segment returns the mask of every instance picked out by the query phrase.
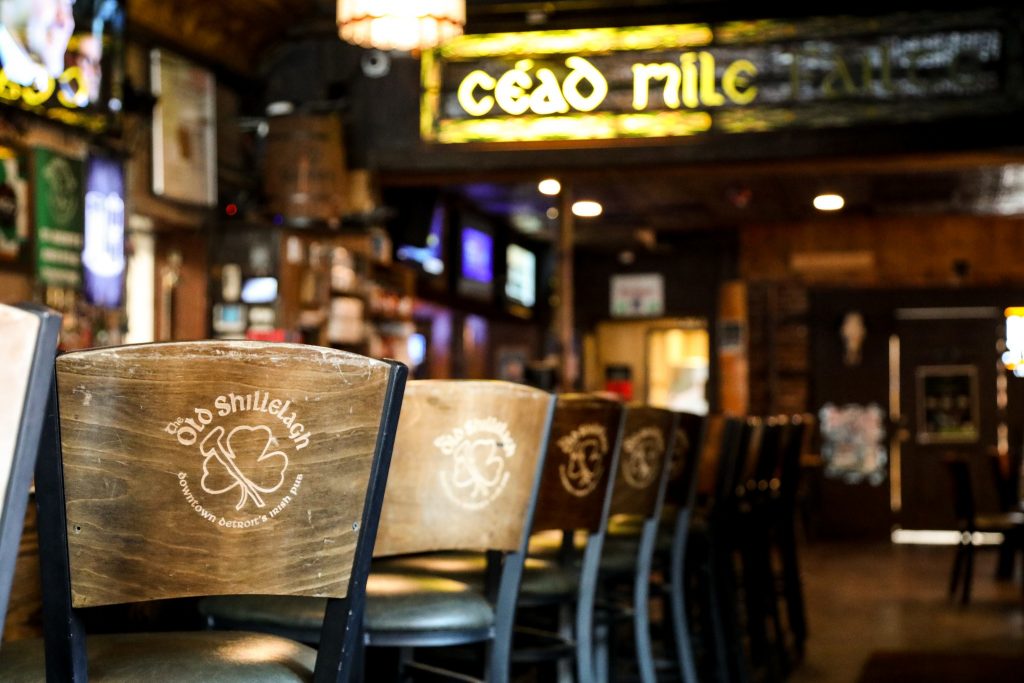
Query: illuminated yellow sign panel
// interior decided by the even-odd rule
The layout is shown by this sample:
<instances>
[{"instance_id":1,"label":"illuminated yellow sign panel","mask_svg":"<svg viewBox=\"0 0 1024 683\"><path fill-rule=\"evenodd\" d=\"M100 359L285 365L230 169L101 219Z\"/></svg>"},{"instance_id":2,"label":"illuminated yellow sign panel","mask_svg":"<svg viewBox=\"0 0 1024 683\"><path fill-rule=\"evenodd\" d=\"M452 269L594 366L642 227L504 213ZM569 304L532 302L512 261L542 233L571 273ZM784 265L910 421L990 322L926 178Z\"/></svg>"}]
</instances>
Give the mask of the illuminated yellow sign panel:
<instances>
[{"instance_id":1,"label":"illuminated yellow sign panel","mask_svg":"<svg viewBox=\"0 0 1024 683\"><path fill-rule=\"evenodd\" d=\"M781 128L847 125L878 119L889 121L919 120L963 113L968 106L1003 106L1003 31L993 17L980 13L929 22L929 33L900 34L908 24L898 18L808 20L798 23L767 21L554 31L465 36L423 56L421 134L425 141L444 143L476 143L676 137L713 132L754 132Z\"/></svg>"}]
</instances>

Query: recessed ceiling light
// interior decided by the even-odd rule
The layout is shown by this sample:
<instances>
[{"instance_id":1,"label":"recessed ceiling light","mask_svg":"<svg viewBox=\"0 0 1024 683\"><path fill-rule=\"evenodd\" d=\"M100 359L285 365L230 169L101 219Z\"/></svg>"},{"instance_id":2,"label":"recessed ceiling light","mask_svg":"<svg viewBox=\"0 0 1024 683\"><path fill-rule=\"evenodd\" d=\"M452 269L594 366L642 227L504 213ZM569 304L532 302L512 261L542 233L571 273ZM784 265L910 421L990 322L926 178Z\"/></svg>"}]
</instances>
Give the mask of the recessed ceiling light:
<instances>
[{"instance_id":1,"label":"recessed ceiling light","mask_svg":"<svg viewBox=\"0 0 1024 683\"><path fill-rule=\"evenodd\" d=\"M603 207L599 202L591 200L581 200L575 202L572 206L572 210L573 214L579 217L596 217L602 215Z\"/></svg>"},{"instance_id":2,"label":"recessed ceiling light","mask_svg":"<svg viewBox=\"0 0 1024 683\"><path fill-rule=\"evenodd\" d=\"M547 218L553 220L559 218L559 210L554 207L549 207L546 211Z\"/></svg>"},{"instance_id":3,"label":"recessed ceiling light","mask_svg":"<svg viewBox=\"0 0 1024 683\"><path fill-rule=\"evenodd\" d=\"M836 211L842 209L845 204L845 200L841 195L833 193L826 193L818 195L814 198L813 203L814 207L820 211Z\"/></svg>"},{"instance_id":4,"label":"recessed ceiling light","mask_svg":"<svg viewBox=\"0 0 1024 683\"><path fill-rule=\"evenodd\" d=\"M550 177L539 182L538 187L538 191L545 195L552 196L558 195L561 190L561 183L556 179Z\"/></svg>"}]
</instances>

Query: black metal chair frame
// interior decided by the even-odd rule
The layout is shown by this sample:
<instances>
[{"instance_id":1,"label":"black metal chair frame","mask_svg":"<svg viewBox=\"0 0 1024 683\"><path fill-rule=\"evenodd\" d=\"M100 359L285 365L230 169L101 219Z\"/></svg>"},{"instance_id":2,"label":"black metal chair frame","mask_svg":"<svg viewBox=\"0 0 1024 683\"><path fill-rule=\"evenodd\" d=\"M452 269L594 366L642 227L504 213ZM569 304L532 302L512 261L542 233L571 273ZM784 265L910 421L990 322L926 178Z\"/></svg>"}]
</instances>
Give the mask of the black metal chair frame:
<instances>
[{"instance_id":1,"label":"black metal chair frame","mask_svg":"<svg viewBox=\"0 0 1024 683\"><path fill-rule=\"evenodd\" d=\"M61 316L53 311L41 306L25 304L16 307L39 318L39 324L26 391L24 397L9 397L23 401L6 493L0 513L0 636L3 636L4 616L7 610L32 479L42 431L59 335Z\"/></svg>"},{"instance_id":2,"label":"black metal chair frame","mask_svg":"<svg viewBox=\"0 0 1024 683\"><path fill-rule=\"evenodd\" d=\"M35 475L36 479L40 538L47 540L40 544L40 565L42 584L47 683L84 683L88 680L86 636L78 611L71 605L71 578L68 554L67 520L64 496L64 481L56 376L52 378ZM391 366L375 448L377 457L373 460L349 585L348 598L328 600L315 666L314 683L342 683L349 680L355 667L359 666L361 625L365 604L365 591L398 421L408 369L401 362L385 361Z\"/></svg>"}]
</instances>

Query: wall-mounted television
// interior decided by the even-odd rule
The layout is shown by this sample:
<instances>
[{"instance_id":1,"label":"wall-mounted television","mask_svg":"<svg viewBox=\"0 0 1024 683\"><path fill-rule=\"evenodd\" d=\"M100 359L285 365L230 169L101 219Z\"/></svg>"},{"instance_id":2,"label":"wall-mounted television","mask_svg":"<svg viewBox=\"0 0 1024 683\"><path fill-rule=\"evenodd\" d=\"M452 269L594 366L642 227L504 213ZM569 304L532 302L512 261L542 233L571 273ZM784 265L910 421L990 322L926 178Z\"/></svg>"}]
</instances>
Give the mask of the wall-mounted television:
<instances>
[{"instance_id":1,"label":"wall-mounted television","mask_svg":"<svg viewBox=\"0 0 1024 683\"><path fill-rule=\"evenodd\" d=\"M278 280L274 277L254 277L246 279L243 283L241 293L241 302L248 304L267 304L274 303L278 297Z\"/></svg>"},{"instance_id":2,"label":"wall-mounted television","mask_svg":"<svg viewBox=\"0 0 1024 683\"><path fill-rule=\"evenodd\" d=\"M108 127L122 108L123 80L124 0L0 0L0 66L5 84L0 90L0 102L16 106L68 124L83 126L98 131Z\"/></svg>"},{"instance_id":3,"label":"wall-mounted television","mask_svg":"<svg viewBox=\"0 0 1024 683\"><path fill-rule=\"evenodd\" d=\"M121 164L112 159L101 157L90 157L87 162L84 214L84 242L82 254L84 293L86 301L97 306L115 308L121 306L126 263L124 242L125 230L124 173Z\"/></svg>"},{"instance_id":4,"label":"wall-mounted television","mask_svg":"<svg viewBox=\"0 0 1024 683\"><path fill-rule=\"evenodd\" d=\"M445 270L444 257L446 217L445 207L443 201L436 201L429 218L429 228L422 245L404 242L400 242L396 254L399 260L415 262L419 264L423 271L431 275L442 275ZM398 234L404 239L411 239L403 232Z\"/></svg>"},{"instance_id":5,"label":"wall-mounted television","mask_svg":"<svg viewBox=\"0 0 1024 683\"><path fill-rule=\"evenodd\" d=\"M485 300L491 299L493 292L494 266L493 245L493 236L483 229L472 225L463 225L460 234L460 273L457 290L460 295Z\"/></svg>"},{"instance_id":6,"label":"wall-mounted television","mask_svg":"<svg viewBox=\"0 0 1024 683\"><path fill-rule=\"evenodd\" d=\"M533 308L536 302L536 266L537 260L535 252L515 244L508 244L506 251L506 259L507 273L505 289L506 297L510 303L528 308Z\"/></svg>"}]
</instances>

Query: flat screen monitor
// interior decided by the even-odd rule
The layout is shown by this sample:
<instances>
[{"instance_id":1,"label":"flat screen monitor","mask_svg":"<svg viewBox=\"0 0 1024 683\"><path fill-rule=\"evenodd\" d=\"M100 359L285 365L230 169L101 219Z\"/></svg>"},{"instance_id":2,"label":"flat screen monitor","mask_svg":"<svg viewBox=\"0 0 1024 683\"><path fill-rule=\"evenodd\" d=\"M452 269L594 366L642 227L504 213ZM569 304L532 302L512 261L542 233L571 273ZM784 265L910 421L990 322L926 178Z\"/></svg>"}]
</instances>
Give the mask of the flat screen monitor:
<instances>
[{"instance_id":1,"label":"flat screen monitor","mask_svg":"<svg viewBox=\"0 0 1024 683\"><path fill-rule=\"evenodd\" d=\"M84 126L93 130L102 130L112 122L122 107L123 71L124 0L0 0L0 62L5 82L3 101L65 123Z\"/></svg>"},{"instance_id":2,"label":"flat screen monitor","mask_svg":"<svg viewBox=\"0 0 1024 683\"><path fill-rule=\"evenodd\" d=\"M487 232L472 226L464 226L461 231L461 268L458 289L460 294L476 298L491 299L493 284L493 237Z\"/></svg>"},{"instance_id":3,"label":"flat screen monitor","mask_svg":"<svg viewBox=\"0 0 1024 683\"><path fill-rule=\"evenodd\" d=\"M533 308L536 302L536 255L531 251L518 245L509 244L506 251L507 276L505 290L507 299L511 302L527 308Z\"/></svg>"},{"instance_id":4,"label":"flat screen monitor","mask_svg":"<svg viewBox=\"0 0 1024 683\"><path fill-rule=\"evenodd\" d=\"M399 260L417 262L425 272L431 275L443 275L445 268L443 257L444 249L445 220L446 216L444 204L440 201L435 204L430 220L429 231L425 239L425 247L412 244L402 244L397 250L396 254Z\"/></svg>"},{"instance_id":5,"label":"flat screen monitor","mask_svg":"<svg viewBox=\"0 0 1024 683\"><path fill-rule=\"evenodd\" d=\"M121 164L111 159L100 157L92 157L87 160L84 220L84 241L82 257L84 292L86 301L93 305L112 308L121 307L126 264L124 239L125 231L124 174Z\"/></svg>"},{"instance_id":6,"label":"flat screen monitor","mask_svg":"<svg viewBox=\"0 0 1024 683\"><path fill-rule=\"evenodd\" d=\"M241 302L248 304L267 304L274 303L278 296L278 280L274 277L254 277L246 279L243 283L241 294Z\"/></svg>"}]
</instances>

